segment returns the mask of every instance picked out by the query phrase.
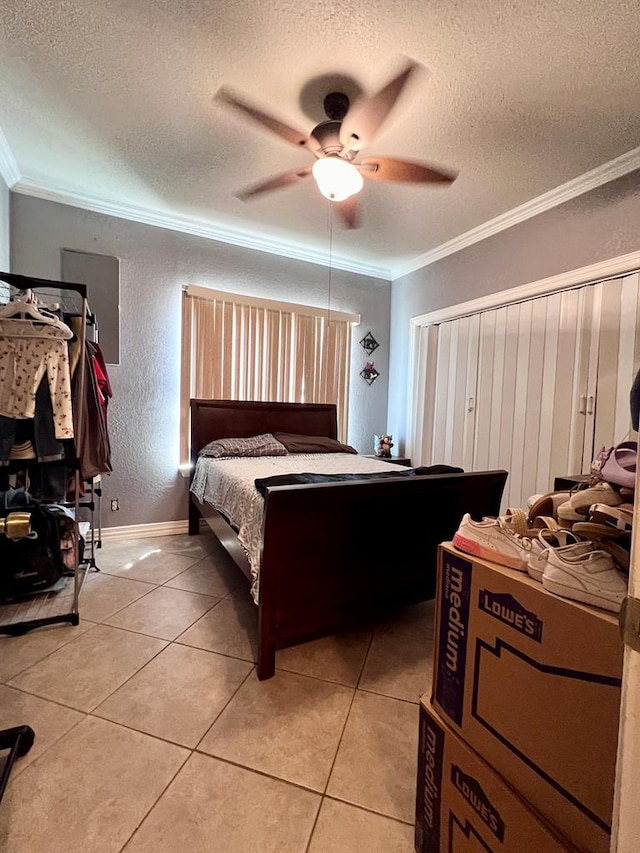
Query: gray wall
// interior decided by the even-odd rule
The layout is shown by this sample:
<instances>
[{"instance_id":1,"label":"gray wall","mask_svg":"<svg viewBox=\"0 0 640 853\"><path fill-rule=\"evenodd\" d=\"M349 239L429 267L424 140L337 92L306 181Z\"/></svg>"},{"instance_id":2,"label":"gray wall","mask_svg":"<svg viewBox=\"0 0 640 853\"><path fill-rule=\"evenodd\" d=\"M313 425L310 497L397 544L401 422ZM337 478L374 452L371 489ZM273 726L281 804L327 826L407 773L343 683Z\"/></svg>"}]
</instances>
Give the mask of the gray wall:
<instances>
[{"instance_id":1,"label":"gray wall","mask_svg":"<svg viewBox=\"0 0 640 853\"><path fill-rule=\"evenodd\" d=\"M60 249L64 248L115 255L121 259L121 364L109 368L115 396L108 410L115 472L105 479L104 525L108 526L156 522L186 517L186 482L178 473L180 334L180 302L182 286L189 283L275 299L321 306L327 305L328 272L326 268L77 209L72 207L12 193L11 259L13 272L56 279L60 277ZM372 435L387 428L390 282L333 270L331 288L331 308L361 314L362 324L355 328L352 352L349 442L362 451L371 453ZM370 388L358 374L367 359L358 341L370 329L381 345L373 356L381 376ZM120 513L110 513L108 501L113 497L120 498Z\"/></svg>"},{"instance_id":2,"label":"gray wall","mask_svg":"<svg viewBox=\"0 0 640 853\"><path fill-rule=\"evenodd\" d=\"M640 249L640 172L634 172L508 229L498 234L396 280L392 284L390 374L394 379L390 385L388 421L391 432L399 438L402 450L406 436L409 330L411 317L572 270Z\"/></svg>"},{"instance_id":3,"label":"gray wall","mask_svg":"<svg viewBox=\"0 0 640 853\"><path fill-rule=\"evenodd\" d=\"M10 192L2 177L0 175L0 271L8 272L10 268L10 218L9 214L10 210Z\"/></svg>"}]
</instances>

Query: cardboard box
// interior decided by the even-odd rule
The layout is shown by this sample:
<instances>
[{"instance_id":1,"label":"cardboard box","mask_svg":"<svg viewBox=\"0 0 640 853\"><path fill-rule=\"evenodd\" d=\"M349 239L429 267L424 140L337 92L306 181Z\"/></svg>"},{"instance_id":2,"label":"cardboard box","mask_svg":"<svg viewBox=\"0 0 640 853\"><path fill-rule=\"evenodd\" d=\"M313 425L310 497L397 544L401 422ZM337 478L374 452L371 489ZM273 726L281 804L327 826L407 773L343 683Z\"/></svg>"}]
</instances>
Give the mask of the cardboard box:
<instances>
[{"instance_id":1,"label":"cardboard box","mask_svg":"<svg viewBox=\"0 0 640 853\"><path fill-rule=\"evenodd\" d=\"M543 853L564 853L575 850L526 806L519 796L460 738L438 716L427 701L421 701L416 812L415 845L417 853Z\"/></svg>"},{"instance_id":2,"label":"cardboard box","mask_svg":"<svg viewBox=\"0 0 640 853\"><path fill-rule=\"evenodd\" d=\"M525 574L465 555L447 543L440 547L433 702L435 707L473 749L477 752L542 815L580 849L594 853L609 853L619 717L623 648L614 614L555 596Z\"/></svg>"}]
</instances>

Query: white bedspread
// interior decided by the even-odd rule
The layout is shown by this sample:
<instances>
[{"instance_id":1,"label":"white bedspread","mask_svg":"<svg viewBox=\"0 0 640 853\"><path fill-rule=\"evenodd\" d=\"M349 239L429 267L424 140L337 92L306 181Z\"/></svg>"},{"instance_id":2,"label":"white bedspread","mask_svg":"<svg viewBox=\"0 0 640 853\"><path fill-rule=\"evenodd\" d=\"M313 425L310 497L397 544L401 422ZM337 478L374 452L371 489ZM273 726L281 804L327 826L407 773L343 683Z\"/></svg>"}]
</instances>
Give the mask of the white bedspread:
<instances>
[{"instance_id":1,"label":"white bedspread","mask_svg":"<svg viewBox=\"0 0 640 853\"><path fill-rule=\"evenodd\" d=\"M208 502L225 517L238 532L238 538L247 554L251 568L252 578L251 592L257 604L259 595L259 575L262 538L264 501L254 484L255 479L294 473L320 473L327 474L387 472L397 470L397 466L381 459L373 459L353 454L336 453L332 454L295 454L279 457L271 457L215 459L200 457L197 462L191 489L200 502Z\"/></svg>"}]
</instances>

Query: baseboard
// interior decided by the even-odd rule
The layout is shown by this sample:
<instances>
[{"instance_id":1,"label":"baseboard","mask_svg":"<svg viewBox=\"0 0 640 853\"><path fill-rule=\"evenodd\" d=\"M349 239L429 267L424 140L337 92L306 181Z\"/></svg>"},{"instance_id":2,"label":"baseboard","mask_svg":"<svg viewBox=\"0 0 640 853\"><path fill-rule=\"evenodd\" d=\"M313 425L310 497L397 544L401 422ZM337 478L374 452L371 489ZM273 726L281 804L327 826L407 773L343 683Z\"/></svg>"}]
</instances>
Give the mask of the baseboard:
<instances>
[{"instance_id":1,"label":"baseboard","mask_svg":"<svg viewBox=\"0 0 640 853\"><path fill-rule=\"evenodd\" d=\"M155 523L121 526L102 528L101 534L104 541L111 541L129 539L148 538L188 533L188 519Z\"/></svg>"}]
</instances>

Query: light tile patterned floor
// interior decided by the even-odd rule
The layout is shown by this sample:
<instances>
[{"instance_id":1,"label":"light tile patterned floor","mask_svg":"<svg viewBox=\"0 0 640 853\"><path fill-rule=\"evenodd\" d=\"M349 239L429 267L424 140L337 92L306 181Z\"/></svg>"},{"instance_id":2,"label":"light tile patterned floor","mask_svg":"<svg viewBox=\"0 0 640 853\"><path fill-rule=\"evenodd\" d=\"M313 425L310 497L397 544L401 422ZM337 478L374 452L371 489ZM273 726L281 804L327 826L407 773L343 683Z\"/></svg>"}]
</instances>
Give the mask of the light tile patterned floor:
<instances>
[{"instance_id":1,"label":"light tile patterned floor","mask_svg":"<svg viewBox=\"0 0 640 853\"><path fill-rule=\"evenodd\" d=\"M426 603L397 612L377 624L279 652L275 678L259 683L255 674L257 608L249 601L246 581L210 534L191 538L185 535L107 544L97 555L102 572L91 576L81 599L81 626L53 626L16 638L0 637L0 728L29 723L37 734L32 752L17 762L0 809L0 851L8 853L178 853L277 853L412 853L419 696L430 687L433 648L433 603Z\"/></svg>"}]
</instances>

